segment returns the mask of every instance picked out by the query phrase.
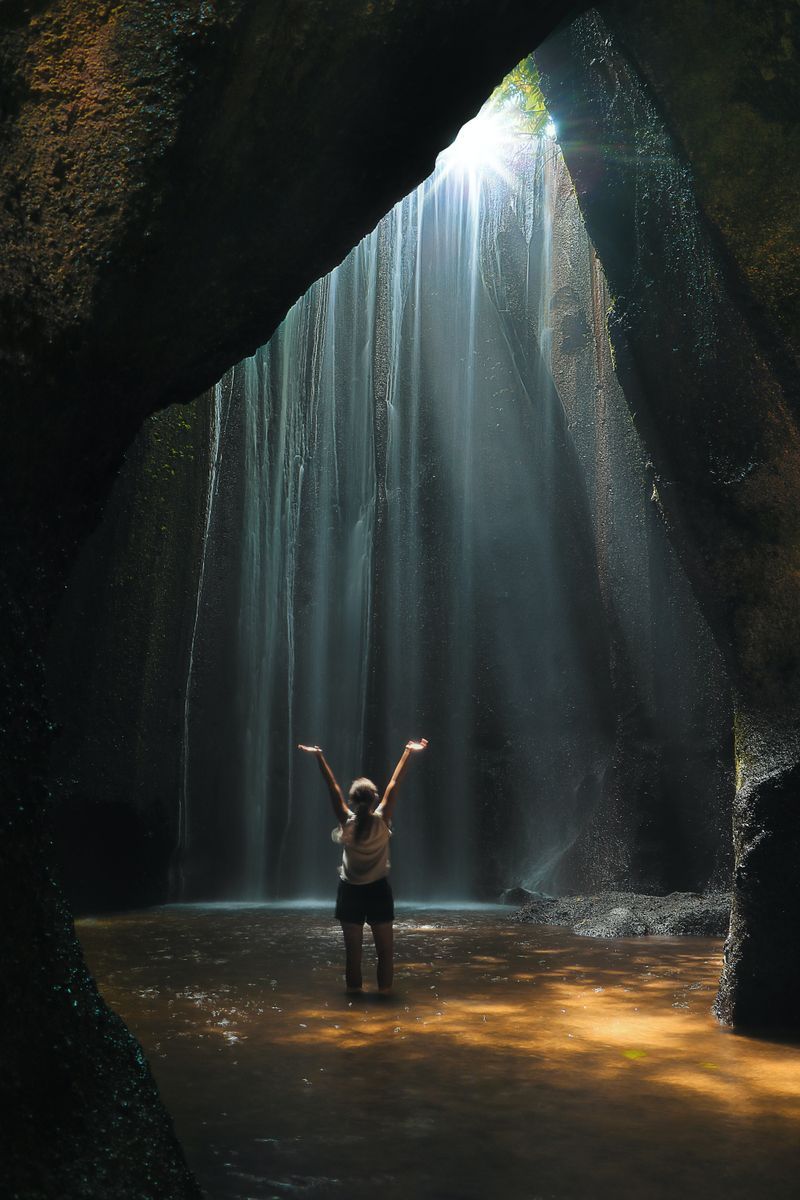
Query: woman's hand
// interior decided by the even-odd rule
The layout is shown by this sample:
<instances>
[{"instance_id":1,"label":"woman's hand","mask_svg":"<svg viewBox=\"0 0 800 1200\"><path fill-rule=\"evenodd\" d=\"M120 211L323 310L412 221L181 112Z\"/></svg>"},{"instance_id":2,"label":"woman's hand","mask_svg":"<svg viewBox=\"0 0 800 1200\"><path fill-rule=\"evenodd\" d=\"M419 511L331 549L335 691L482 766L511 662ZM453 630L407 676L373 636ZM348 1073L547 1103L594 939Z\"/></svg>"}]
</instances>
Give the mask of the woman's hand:
<instances>
[{"instance_id":1,"label":"woman's hand","mask_svg":"<svg viewBox=\"0 0 800 1200\"><path fill-rule=\"evenodd\" d=\"M423 738L418 740L411 740L407 742L400 759L387 786L382 799L376 811L390 824L395 802L397 786L407 767L412 753L422 751L427 747L428 743L427 739Z\"/></svg>"},{"instance_id":2,"label":"woman's hand","mask_svg":"<svg viewBox=\"0 0 800 1200\"><path fill-rule=\"evenodd\" d=\"M321 746L298 744L297 748L302 751L316 756L319 769L327 785L331 801L337 819L343 826L352 814L345 803L341 790L331 769L325 758Z\"/></svg>"}]
</instances>

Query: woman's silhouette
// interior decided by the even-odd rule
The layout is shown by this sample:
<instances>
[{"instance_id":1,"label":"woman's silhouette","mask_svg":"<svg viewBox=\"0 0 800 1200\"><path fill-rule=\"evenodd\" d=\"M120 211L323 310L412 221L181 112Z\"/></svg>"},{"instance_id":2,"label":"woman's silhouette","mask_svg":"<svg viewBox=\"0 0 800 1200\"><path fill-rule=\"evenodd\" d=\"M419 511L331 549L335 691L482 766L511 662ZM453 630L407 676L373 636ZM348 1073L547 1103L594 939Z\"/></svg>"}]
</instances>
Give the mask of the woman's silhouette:
<instances>
[{"instance_id":1,"label":"woman's silhouette","mask_svg":"<svg viewBox=\"0 0 800 1200\"><path fill-rule=\"evenodd\" d=\"M346 956L346 987L351 992L362 992L361 964L364 922L371 926L378 959L377 976L379 992L385 995L391 991L393 976L393 931L394 909L392 890L387 876L390 865L388 849L397 786L405 770L411 754L426 749L427 739L408 742L381 799L373 781L362 777L352 783L348 793L349 807L320 746L299 745L300 750L316 755L319 767L327 786L338 826L332 832L333 841L343 846L343 852L335 914L342 926Z\"/></svg>"}]
</instances>

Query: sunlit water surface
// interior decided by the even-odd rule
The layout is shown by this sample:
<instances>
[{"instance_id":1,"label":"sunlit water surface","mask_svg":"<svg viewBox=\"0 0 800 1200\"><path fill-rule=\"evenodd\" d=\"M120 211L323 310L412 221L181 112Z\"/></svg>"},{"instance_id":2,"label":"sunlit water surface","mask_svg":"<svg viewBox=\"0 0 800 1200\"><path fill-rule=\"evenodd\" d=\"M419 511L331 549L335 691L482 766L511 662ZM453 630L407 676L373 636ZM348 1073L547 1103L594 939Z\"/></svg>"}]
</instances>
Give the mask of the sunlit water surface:
<instances>
[{"instance_id":1,"label":"sunlit water surface","mask_svg":"<svg viewBox=\"0 0 800 1200\"><path fill-rule=\"evenodd\" d=\"M720 1197L793 1197L800 1195L800 1047L737 1036L718 1027L709 1012L720 964L721 942L702 939L593 941L549 927L511 925L504 909L400 909L397 925L397 991L389 1001L371 994L354 1000L343 993L340 930L326 907L177 907L78 922L79 936L103 994L141 1040L193 1170L213 1200L260 1200L283 1196L444 1200Z\"/></svg>"}]
</instances>

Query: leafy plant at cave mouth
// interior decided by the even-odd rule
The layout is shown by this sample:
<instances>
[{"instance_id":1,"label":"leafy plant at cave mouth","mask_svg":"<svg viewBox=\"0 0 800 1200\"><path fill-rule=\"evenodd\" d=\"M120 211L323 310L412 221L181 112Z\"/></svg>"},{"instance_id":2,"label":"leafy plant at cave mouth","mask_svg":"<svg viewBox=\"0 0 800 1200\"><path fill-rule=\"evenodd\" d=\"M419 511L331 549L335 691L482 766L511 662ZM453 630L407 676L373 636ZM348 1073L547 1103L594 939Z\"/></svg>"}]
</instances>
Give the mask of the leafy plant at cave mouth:
<instances>
[{"instance_id":1,"label":"leafy plant at cave mouth","mask_svg":"<svg viewBox=\"0 0 800 1200\"><path fill-rule=\"evenodd\" d=\"M531 135L537 135L543 132L550 119L541 89L539 72L533 59L531 55L518 64L503 80L490 97L487 105L493 110L498 111L502 110L506 119L511 113L516 119L518 132Z\"/></svg>"}]
</instances>

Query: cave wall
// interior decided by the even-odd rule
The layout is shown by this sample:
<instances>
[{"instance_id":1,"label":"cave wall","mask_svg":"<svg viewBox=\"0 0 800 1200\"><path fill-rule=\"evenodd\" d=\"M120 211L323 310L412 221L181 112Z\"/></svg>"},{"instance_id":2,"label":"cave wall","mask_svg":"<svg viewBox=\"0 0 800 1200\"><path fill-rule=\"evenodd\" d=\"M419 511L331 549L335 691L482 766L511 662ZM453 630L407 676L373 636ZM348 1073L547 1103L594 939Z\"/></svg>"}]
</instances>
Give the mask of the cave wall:
<instances>
[{"instance_id":1,"label":"cave wall","mask_svg":"<svg viewBox=\"0 0 800 1200\"><path fill-rule=\"evenodd\" d=\"M3 634L19 640L18 675L4 682L13 707L11 725L4 709L2 876L4 913L4 1015L2 1044L3 1180L9 1194L31 1200L61 1197L200 1197L140 1046L98 993L75 941L65 890L79 909L163 900L174 835L174 780L169 777L169 758L154 751L174 737L179 690L165 677L182 663L187 594L196 545L197 509L206 477L207 411L200 401L192 407L156 414L129 456L120 486L133 478L145 503L133 513L112 497L109 508L121 518L96 529L75 568L84 588L64 588L69 554L50 531L38 530L40 556L33 556L24 524L17 529L21 553L38 567L25 592L15 591L12 603L18 622ZM24 576L5 558L2 581L18 590ZM175 612L183 611L183 625L170 623ZM181 504L191 479L191 501ZM42 690L47 662L47 704Z\"/></svg>"},{"instance_id":2,"label":"cave wall","mask_svg":"<svg viewBox=\"0 0 800 1200\"><path fill-rule=\"evenodd\" d=\"M691 163L693 189L735 299L796 406L796 374L800 358L800 298L797 284L800 136L800 73L797 62L800 16L796 5L746 0L733 6L719 2L698 4L690 0L672 1L667 15L652 7L621 1L601 8L609 26L660 107L682 159Z\"/></svg>"},{"instance_id":3,"label":"cave wall","mask_svg":"<svg viewBox=\"0 0 800 1200\"><path fill-rule=\"evenodd\" d=\"M796 419L797 373L791 365L791 333L758 284L764 231L749 241L736 233L752 219L744 198L737 201L737 225L727 224L710 197L735 197L758 123L784 156L771 155L767 207L776 206L776 245L790 241L787 220L797 183L795 135L779 133L794 121L791 87L742 93L748 119L730 121L726 136L737 144L739 157L713 151L722 118L709 117L709 143L703 143L698 108L729 110L730 86L719 83L736 62L745 83L775 67L773 28L778 17L792 45L798 29L776 6L737 8L736 20L721 21L721 5L670 8L655 25L630 5L612 5L582 17L537 52L548 100L589 230L607 275L613 299L609 329L620 379L650 458L653 488L679 554L724 655L736 695L735 737L738 791L734 814L734 906L718 1012L739 1024L793 1024L800 967L793 930L800 906L796 855L800 845L794 779L800 748L798 737L798 512L800 465ZM663 39L671 48L694 43L685 67L694 116L685 132L677 97L682 73L658 74ZM792 292L788 257L775 253L773 295ZM694 18L714 13L720 36L699 36ZM693 170L697 160L704 185L695 189Z\"/></svg>"},{"instance_id":4,"label":"cave wall","mask_svg":"<svg viewBox=\"0 0 800 1200\"><path fill-rule=\"evenodd\" d=\"M213 395L207 393L191 406L175 406L152 415L138 434L117 477L102 520L85 543L73 569L51 631L47 656L50 709L57 730L51 747L50 774L54 789L54 834L60 878L76 914L166 902L169 892L182 786L182 740L187 675L205 535L205 515L211 471Z\"/></svg>"},{"instance_id":5,"label":"cave wall","mask_svg":"<svg viewBox=\"0 0 800 1200\"><path fill-rule=\"evenodd\" d=\"M566 175L553 220L569 232L554 239L551 327L553 373L582 470L594 528L597 570L606 618L614 724L613 757L605 777L600 801L574 844L557 868L552 890L580 892L607 889L651 893L728 889L731 870L730 820L733 789L732 707L725 665L670 539L653 491L649 462L616 374L606 324L612 302L603 270L585 231L571 179Z\"/></svg>"}]
</instances>

